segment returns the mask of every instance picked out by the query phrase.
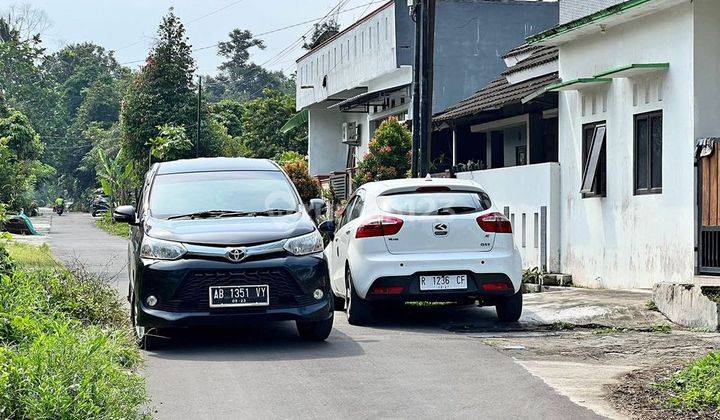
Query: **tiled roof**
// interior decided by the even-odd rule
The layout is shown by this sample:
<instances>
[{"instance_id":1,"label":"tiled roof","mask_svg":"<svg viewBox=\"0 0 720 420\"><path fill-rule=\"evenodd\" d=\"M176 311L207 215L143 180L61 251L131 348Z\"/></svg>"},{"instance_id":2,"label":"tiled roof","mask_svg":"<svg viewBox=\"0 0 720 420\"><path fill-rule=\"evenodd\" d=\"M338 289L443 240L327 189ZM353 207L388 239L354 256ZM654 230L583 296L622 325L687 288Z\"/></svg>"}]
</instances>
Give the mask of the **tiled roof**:
<instances>
[{"instance_id":1,"label":"tiled roof","mask_svg":"<svg viewBox=\"0 0 720 420\"><path fill-rule=\"evenodd\" d=\"M538 45L533 45L525 43L519 46L512 49L502 56L503 59L514 56L520 54L534 51L543 48L542 46Z\"/></svg>"},{"instance_id":2,"label":"tiled roof","mask_svg":"<svg viewBox=\"0 0 720 420\"><path fill-rule=\"evenodd\" d=\"M554 72L549 74L541 76L511 85L504 76L495 80L472 96L450 107L438 115L434 119L435 122L441 122L460 118L481 113L481 112L497 110L506 105L519 102L525 97L541 89L558 80L558 73Z\"/></svg>"},{"instance_id":3,"label":"tiled roof","mask_svg":"<svg viewBox=\"0 0 720 420\"><path fill-rule=\"evenodd\" d=\"M530 57L518 63L514 66L509 68L502 73L503 77L544 64L558 60L558 49L555 47L539 47L541 48L536 48Z\"/></svg>"}]
</instances>

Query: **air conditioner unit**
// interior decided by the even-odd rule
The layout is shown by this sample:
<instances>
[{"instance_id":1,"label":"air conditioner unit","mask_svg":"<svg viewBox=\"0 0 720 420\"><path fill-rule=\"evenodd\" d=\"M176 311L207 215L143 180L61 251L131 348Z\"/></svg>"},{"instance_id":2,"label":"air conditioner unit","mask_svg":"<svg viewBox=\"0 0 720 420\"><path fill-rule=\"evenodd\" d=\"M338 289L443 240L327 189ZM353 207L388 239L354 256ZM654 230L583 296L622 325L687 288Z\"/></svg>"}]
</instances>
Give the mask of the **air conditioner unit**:
<instances>
[{"instance_id":1,"label":"air conditioner unit","mask_svg":"<svg viewBox=\"0 0 720 420\"><path fill-rule=\"evenodd\" d=\"M345 122L342 126L342 143L349 145L356 146L360 146L360 125L355 122Z\"/></svg>"}]
</instances>

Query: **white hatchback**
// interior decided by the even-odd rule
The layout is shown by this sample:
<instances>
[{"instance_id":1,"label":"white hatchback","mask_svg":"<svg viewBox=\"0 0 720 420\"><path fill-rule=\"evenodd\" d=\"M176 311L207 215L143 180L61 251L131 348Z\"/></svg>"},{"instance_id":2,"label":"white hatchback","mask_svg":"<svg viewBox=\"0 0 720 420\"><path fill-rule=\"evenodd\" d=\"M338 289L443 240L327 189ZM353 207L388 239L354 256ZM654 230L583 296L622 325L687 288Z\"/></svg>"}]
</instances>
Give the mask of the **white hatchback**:
<instances>
[{"instance_id":1,"label":"white hatchback","mask_svg":"<svg viewBox=\"0 0 720 420\"><path fill-rule=\"evenodd\" d=\"M385 181L365 184L354 192L338 221L323 222L319 229L328 234L331 240L325 250L330 272L331 286L336 298L336 309L345 306L350 324L361 325L371 321L374 307L381 303L419 301L465 302L478 301L481 306L495 306L499 320L507 322L517 321L522 313L521 270L521 257L514 243L511 222L495 209L487 193L475 182L455 179L428 178Z\"/></svg>"}]
</instances>

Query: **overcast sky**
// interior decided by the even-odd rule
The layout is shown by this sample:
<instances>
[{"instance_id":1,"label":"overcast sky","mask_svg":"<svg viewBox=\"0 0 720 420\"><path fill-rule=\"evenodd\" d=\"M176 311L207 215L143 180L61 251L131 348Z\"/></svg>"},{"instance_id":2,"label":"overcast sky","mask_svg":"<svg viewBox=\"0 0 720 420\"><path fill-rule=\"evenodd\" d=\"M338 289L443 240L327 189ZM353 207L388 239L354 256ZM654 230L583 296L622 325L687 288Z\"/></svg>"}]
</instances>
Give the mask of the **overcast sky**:
<instances>
[{"instance_id":1,"label":"overcast sky","mask_svg":"<svg viewBox=\"0 0 720 420\"><path fill-rule=\"evenodd\" d=\"M190 41L194 48L209 46L227 39L228 33L235 28L247 29L256 34L322 17L341 0L19 0L0 0L0 10L14 3L29 3L47 14L52 24L43 37L46 47L52 52L67 44L83 42L93 42L115 51L119 61L130 67L135 67L143 63L134 61L145 59L161 18L171 6L186 26ZM268 47L263 52L254 48L251 60L259 64L272 60L265 66L290 73L294 71L294 60L302 54L301 48L296 46L278 58L272 58L297 40L312 27L312 22L295 27L261 36ZM343 28L383 4L385 0L347 0L338 18ZM206 74L213 73L221 60L216 56L216 47L193 52L200 73Z\"/></svg>"}]
</instances>

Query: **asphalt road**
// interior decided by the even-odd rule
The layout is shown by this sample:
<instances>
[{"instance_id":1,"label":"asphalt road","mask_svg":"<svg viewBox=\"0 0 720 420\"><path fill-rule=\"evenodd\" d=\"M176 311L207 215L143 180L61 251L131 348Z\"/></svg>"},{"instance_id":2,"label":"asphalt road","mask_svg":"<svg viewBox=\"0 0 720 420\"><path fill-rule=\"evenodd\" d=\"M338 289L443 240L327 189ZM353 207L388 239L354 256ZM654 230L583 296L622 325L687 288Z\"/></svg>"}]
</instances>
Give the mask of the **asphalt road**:
<instances>
[{"instance_id":1,"label":"asphalt road","mask_svg":"<svg viewBox=\"0 0 720 420\"><path fill-rule=\"evenodd\" d=\"M469 335L449 332L465 325L492 327L495 323L494 309L464 307L419 309L383 315L374 326L361 328L348 325L344 313L336 312L334 331L326 343L307 343L299 340L293 323L242 325L232 329L187 332L160 351L146 353L145 372L155 417L163 419L268 418L479 418L566 419L597 418L595 414L574 404L525 370L513 360ZM54 219L48 241L55 255L68 262L80 261L88 269L108 276L124 297L127 290L126 241L97 229L90 215L70 213Z\"/></svg>"}]
</instances>

